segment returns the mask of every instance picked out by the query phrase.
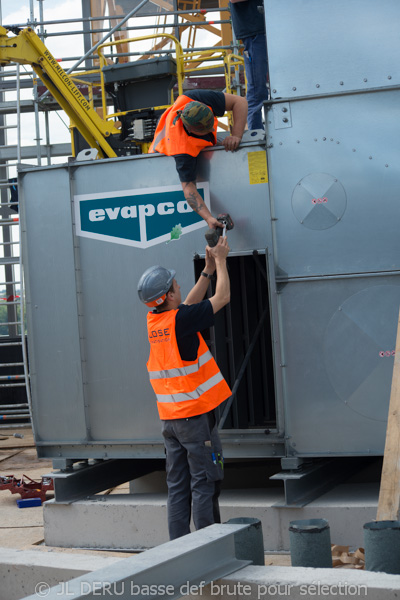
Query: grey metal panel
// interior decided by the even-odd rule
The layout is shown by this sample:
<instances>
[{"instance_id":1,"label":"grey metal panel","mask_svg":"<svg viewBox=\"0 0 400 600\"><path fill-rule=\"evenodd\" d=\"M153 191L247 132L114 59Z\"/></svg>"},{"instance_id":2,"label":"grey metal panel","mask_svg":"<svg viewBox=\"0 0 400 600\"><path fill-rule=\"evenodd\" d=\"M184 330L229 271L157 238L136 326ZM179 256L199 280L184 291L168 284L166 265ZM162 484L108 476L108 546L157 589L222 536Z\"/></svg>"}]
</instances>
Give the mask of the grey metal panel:
<instances>
[{"instance_id":1,"label":"grey metal panel","mask_svg":"<svg viewBox=\"0 0 400 600\"><path fill-rule=\"evenodd\" d=\"M143 189L144 194L149 187L179 185L173 159L159 155L135 157L75 164L71 168L71 190L66 167L39 168L25 173L20 184L25 196L34 188L34 197L27 209L28 221L26 251L28 262L27 274L35 304L43 307L43 314L31 310L32 355L35 360L35 418L41 438L47 441L40 451L47 456L68 456L71 443L82 449L82 456L163 456L162 441L154 394L150 386L145 365L149 352L146 328L146 308L138 301L136 287L141 273L152 264L161 264L175 268L184 296L194 284L193 256L204 252L206 223L203 228L182 236L178 241L158 244L146 249L79 236L72 240L71 195L102 194L132 189ZM235 229L229 233L229 243L234 253L262 249L271 245L268 193L267 183L249 184L248 153L263 151L258 144L250 144L233 154L217 149L201 154L199 178L210 182L212 213L229 212L235 221ZM73 255L73 241L77 247L79 314L79 331ZM90 438L84 443L85 425L84 405L86 405L86 425L90 430ZM83 363L81 368L79 338L81 338ZM50 218L45 227L43 217L47 213ZM56 204L53 190L57 190ZM46 322L51 323L51 334Z\"/></svg>"},{"instance_id":2,"label":"grey metal panel","mask_svg":"<svg viewBox=\"0 0 400 600\"><path fill-rule=\"evenodd\" d=\"M21 175L19 188L25 226L22 242L23 258L27 291L27 312L33 412L33 421L36 437L40 440L82 440L86 439L77 310L73 242L68 171L64 167L47 171L44 179L35 171Z\"/></svg>"},{"instance_id":3,"label":"grey metal panel","mask_svg":"<svg viewBox=\"0 0 400 600\"><path fill-rule=\"evenodd\" d=\"M400 243L397 225L400 218L400 205L398 201L400 150L398 142L400 135L400 123L394 116L398 110L400 91L386 91L290 102L274 104L268 114L269 151L268 156L271 198L275 218L274 225L276 249L275 260L280 270L291 276L297 276L340 273L356 273L399 269ZM290 127L279 127L280 119L289 114ZM291 107L287 112L282 112L282 107Z\"/></svg>"},{"instance_id":4,"label":"grey metal panel","mask_svg":"<svg viewBox=\"0 0 400 600\"><path fill-rule=\"evenodd\" d=\"M283 372L286 402L286 433L288 440L289 454L297 455L383 454L384 445L400 298L400 277L383 275L374 277L355 277L291 282L284 286L279 296L282 319L285 325L283 333L284 363Z\"/></svg>"},{"instance_id":5,"label":"grey metal panel","mask_svg":"<svg viewBox=\"0 0 400 600\"><path fill-rule=\"evenodd\" d=\"M91 434L94 440L161 440L160 425L153 392L149 383L145 365L148 358L149 349L147 341L146 320L147 309L137 299L136 286L141 273L152 264L160 264L174 268L184 296L194 284L193 255L204 252L206 223L204 228L183 236L178 241L156 245L146 249L134 248L80 237L80 255L82 271L84 329L83 333L86 345L86 357L87 389L90 417ZM211 191L211 206L213 214L229 211L235 221L235 229L229 233L229 242L233 251L249 250L266 247L268 240L266 222L268 208L266 184L251 185L243 178L235 183L235 190L232 189L232 173L247 173L247 150L228 155L223 151L212 151L203 156L200 173L209 179ZM151 158L116 162L92 163L75 170L75 193L80 194L142 188L157 185L177 185L177 177L173 159L162 156Z\"/></svg>"},{"instance_id":6,"label":"grey metal panel","mask_svg":"<svg viewBox=\"0 0 400 600\"><path fill-rule=\"evenodd\" d=\"M400 47L398 37L398 26L400 19L400 4L395 0L334 0L264 0L270 77L272 97L290 97L395 85L400 83Z\"/></svg>"}]
</instances>

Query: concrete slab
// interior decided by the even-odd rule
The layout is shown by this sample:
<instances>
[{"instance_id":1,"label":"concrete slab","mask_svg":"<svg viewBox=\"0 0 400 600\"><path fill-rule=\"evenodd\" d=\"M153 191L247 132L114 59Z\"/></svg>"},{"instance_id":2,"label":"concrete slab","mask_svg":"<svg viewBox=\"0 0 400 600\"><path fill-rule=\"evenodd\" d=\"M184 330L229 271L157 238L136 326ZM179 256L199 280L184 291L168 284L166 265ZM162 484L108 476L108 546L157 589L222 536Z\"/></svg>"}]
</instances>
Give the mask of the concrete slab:
<instances>
[{"instance_id":1,"label":"concrete slab","mask_svg":"<svg viewBox=\"0 0 400 600\"><path fill-rule=\"evenodd\" d=\"M248 566L230 575L194 590L189 581L185 584L185 590L191 590L189 595L183 596L184 600L224 600L228 598L235 600L259 600L266 598L286 596L294 600L312 597L323 597L329 600L337 600L338 596L368 598L368 600L393 600L399 598L400 576L352 570L299 568L278 566L264 567ZM114 572L121 560L119 556L108 558L78 554L68 554L57 552L41 552L0 549L0 581L1 597L10 600L18 600L29 594L45 597L51 587L78 577L85 581L85 577L87 573L89 582L98 571L98 582L107 580L108 567ZM164 559L164 550L160 548L159 553L156 548L151 555L156 562ZM143 554L138 557L138 563L144 563L148 571L150 557ZM135 569L135 557L130 557L131 570ZM147 585L153 584L153 580L148 580Z\"/></svg>"},{"instance_id":2,"label":"concrete slab","mask_svg":"<svg viewBox=\"0 0 400 600\"><path fill-rule=\"evenodd\" d=\"M142 549L154 547L168 541L166 509L167 497L165 493L151 494L127 494L99 495L68 505L56 504L51 500L44 505L44 527L46 544L51 546L85 548L124 549ZM279 506L283 501L283 492L277 488L267 489L225 490L221 496L221 515L223 522L235 517L253 517L261 520L263 529L265 551L289 551L289 522L295 519L324 518L330 522L332 544L348 545L354 549L363 545L363 524L376 518L378 495L378 484L343 484L303 508L288 508Z\"/></svg>"},{"instance_id":3,"label":"concrete slab","mask_svg":"<svg viewBox=\"0 0 400 600\"><path fill-rule=\"evenodd\" d=\"M95 557L91 556L54 553L45 553L0 548L0 597L6 600L18 600L27 596L37 593L38 597L45 597L47 590L51 587L96 570L110 566L121 560L119 557Z\"/></svg>"},{"instance_id":4,"label":"concrete slab","mask_svg":"<svg viewBox=\"0 0 400 600\"><path fill-rule=\"evenodd\" d=\"M290 568L277 566L269 567L262 567L250 566L201 588L201 594L185 595L183 600L222 600L228 598L232 600L259 600L267 598L276 598L286 597L292 600L302 600L312 597L322 597L328 600L336 600L340 597L347 597L368 598L368 600L398 600L400 587L400 576L356 570L322 569L315 569L294 567Z\"/></svg>"}]
</instances>

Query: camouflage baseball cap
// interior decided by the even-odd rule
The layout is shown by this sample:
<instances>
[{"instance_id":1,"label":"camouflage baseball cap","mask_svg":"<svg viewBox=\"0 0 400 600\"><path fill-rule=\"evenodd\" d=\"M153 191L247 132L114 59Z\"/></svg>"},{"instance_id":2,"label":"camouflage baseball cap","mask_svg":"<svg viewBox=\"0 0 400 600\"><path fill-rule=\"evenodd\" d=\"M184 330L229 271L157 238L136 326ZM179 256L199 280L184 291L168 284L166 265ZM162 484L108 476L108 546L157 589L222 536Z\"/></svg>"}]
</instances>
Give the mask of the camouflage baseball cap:
<instances>
[{"instance_id":1,"label":"camouflage baseball cap","mask_svg":"<svg viewBox=\"0 0 400 600\"><path fill-rule=\"evenodd\" d=\"M212 131L214 124L214 115L211 109L203 103L196 101L192 101L186 105L180 116L183 123L192 132L200 134Z\"/></svg>"}]
</instances>

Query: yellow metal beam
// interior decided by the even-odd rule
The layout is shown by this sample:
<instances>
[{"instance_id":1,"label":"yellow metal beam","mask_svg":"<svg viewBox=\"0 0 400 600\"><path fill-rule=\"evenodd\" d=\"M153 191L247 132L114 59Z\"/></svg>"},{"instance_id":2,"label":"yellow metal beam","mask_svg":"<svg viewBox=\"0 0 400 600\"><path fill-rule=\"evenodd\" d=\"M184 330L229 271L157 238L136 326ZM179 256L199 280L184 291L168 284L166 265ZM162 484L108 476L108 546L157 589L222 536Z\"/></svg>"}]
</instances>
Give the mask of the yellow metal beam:
<instances>
[{"instance_id":1,"label":"yellow metal beam","mask_svg":"<svg viewBox=\"0 0 400 600\"><path fill-rule=\"evenodd\" d=\"M36 34L31 28L24 29L15 37L8 37L6 29L0 28L0 63L4 65L13 62L24 64L30 64L36 73L91 147L98 149L101 157L114 157L117 155L105 139L113 133L119 133L112 124L103 121L82 94Z\"/></svg>"},{"instance_id":2,"label":"yellow metal beam","mask_svg":"<svg viewBox=\"0 0 400 600\"><path fill-rule=\"evenodd\" d=\"M221 40L223 46L230 46L232 42L232 29L230 23L221 24ZM218 6L221 8L227 8L229 5L229 0L219 0ZM229 12L224 11L220 13L220 20L227 20L230 16ZM231 52L231 49L226 52Z\"/></svg>"}]
</instances>

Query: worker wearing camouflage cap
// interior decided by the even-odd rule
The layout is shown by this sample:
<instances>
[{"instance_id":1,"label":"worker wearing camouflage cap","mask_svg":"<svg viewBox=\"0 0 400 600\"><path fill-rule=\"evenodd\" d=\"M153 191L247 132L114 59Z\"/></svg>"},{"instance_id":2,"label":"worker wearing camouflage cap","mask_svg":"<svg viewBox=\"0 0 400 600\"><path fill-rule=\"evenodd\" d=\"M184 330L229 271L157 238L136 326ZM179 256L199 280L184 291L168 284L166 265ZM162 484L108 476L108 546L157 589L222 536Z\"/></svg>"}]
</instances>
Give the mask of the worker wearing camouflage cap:
<instances>
[{"instance_id":1,"label":"worker wearing camouflage cap","mask_svg":"<svg viewBox=\"0 0 400 600\"><path fill-rule=\"evenodd\" d=\"M222 141L226 151L235 151L239 146L247 120L247 100L239 96L215 91L198 90L187 92L176 99L175 103L164 112L159 121L149 152L157 152L170 156L174 156L177 170L182 186L185 198L192 209L205 219L210 228L224 227L217 219L212 216L196 188L197 166L197 157L202 149L216 144L217 134L218 117L222 117L226 111L232 111L234 123L231 134Z\"/></svg>"}]
</instances>

